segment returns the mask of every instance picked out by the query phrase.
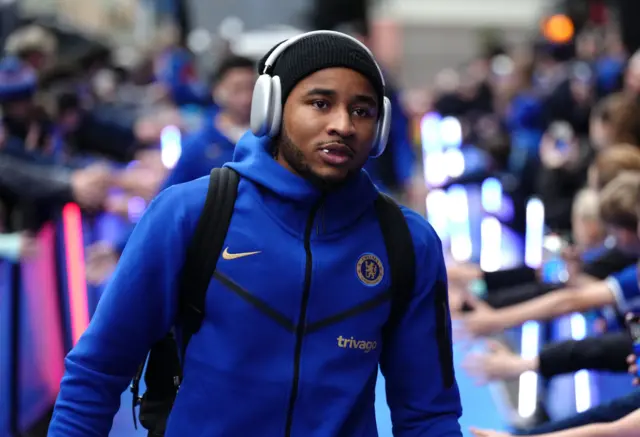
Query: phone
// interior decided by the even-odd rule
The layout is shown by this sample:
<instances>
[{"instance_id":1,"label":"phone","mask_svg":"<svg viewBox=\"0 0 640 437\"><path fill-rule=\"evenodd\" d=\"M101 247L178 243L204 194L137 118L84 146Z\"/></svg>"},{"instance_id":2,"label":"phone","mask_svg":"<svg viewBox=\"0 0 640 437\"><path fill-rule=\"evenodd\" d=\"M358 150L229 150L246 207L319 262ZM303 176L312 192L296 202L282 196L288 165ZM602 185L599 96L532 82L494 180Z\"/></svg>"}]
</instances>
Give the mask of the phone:
<instances>
[{"instance_id":1,"label":"phone","mask_svg":"<svg viewBox=\"0 0 640 437\"><path fill-rule=\"evenodd\" d=\"M541 278L543 282L551 284L561 284L566 282L569 278L567 265L562 256L562 252L570 245L565 239L558 235L554 234L550 234L545 236L543 240L543 263L541 267Z\"/></svg>"},{"instance_id":2,"label":"phone","mask_svg":"<svg viewBox=\"0 0 640 437\"><path fill-rule=\"evenodd\" d=\"M636 364L638 367L639 371L636 372L636 376L640 377L640 315L634 314L628 314L625 319L628 331L632 339L633 349L633 353L636 357Z\"/></svg>"},{"instance_id":3,"label":"phone","mask_svg":"<svg viewBox=\"0 0 640 437\"><path fill-rule=\"evenodd\" d=\"M560 152L563 153L567 152L569 148L569 144L574 140L574 133L573 129L569 123L563 121L559 121L553 123L550 127L549 131L555 142L556 149Z\"/></svg>"}]
</instances>

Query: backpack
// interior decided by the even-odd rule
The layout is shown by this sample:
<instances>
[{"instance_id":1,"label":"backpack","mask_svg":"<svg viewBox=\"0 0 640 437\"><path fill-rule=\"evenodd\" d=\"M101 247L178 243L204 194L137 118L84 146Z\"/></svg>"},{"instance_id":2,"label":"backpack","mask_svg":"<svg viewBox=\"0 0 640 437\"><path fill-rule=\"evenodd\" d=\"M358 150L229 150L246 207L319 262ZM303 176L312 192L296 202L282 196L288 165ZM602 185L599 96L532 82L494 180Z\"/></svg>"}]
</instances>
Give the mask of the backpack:
<instances>
[{"instance_id":1,"label":"backpack","mask_svg":"<svg viewBox=\"0 0 640 437\"><path fill-rule=\"evenodd\" d=\"M161 437L165 434L166 423L182 379L182 360L191 337L199 330L204 319L206 293L224 243L233 212L240 178L235 171L227 167L213 169L211 173L208 193L202 213L186 253L185 263L179 282L179 309L178 318L180 329L175 328L151 348L146 363L140 365L130 387L133 397L133 421L137 430L136 407L140 406L139 420L142 426L149 431L149 437ZM391 312L383 330L383 338L387 337L401 318L409 302L415 279L415 255L412 237L401 210L394 200L381 192L375 202L375 207L385 243L391 274ZM139 387L143 373L146 386L145 394L139 397Z\"/></svg>"}]
</instances>

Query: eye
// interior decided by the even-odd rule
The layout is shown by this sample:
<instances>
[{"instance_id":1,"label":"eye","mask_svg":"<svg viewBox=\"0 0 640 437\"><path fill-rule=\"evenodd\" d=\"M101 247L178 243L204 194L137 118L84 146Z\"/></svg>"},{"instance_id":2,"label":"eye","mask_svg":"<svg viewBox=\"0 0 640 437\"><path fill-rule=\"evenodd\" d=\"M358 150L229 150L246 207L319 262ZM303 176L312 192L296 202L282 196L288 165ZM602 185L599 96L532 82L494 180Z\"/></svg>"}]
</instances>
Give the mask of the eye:
<instances>
[{"instance_id":1,"label":"eye","mask_svg":"<svg viewBox=\"0 0 640 437\"><path fill-rule=\"evenodd\" d=\"M355 116L360 117L367 118L372 116L373 114L373 110L369 108L357 107L359 108L354 108L352 112Z\"/></svg>"},{"instance_id":2,"label":"eye","mask_svg":"<svg viewBox=\"0 0 640 437\"><path fill-rule=\"evenodd\" d=\"M314 100L311 104L317 109L323 110L328 108L329 105L327 101L323 100Z\"/></svg>"}]
</instances>

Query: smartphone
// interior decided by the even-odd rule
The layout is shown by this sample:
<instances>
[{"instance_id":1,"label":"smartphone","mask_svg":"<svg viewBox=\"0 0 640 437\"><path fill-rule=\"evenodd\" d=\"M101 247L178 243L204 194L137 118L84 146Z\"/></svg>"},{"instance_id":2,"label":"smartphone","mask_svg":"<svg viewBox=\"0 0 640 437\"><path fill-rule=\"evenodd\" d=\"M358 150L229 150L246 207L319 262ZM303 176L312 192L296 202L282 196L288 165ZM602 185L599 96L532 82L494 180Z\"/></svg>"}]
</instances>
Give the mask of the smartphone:
<instances>
[{"instance_id":1,"label":"smartphone","mask_svg":"<svg viewBox=\"0 0 640 437\"><path fill-rule=\"evenodd\" d=\"M543 242L543 263L541 267L541 278L543 282L551 284L560 284L565 283L568 279L568 270L567 265L562 257L562 253L569 245L567 240L556 234L545 235Z\"/></svg>"},{"instance_id":2,"label":"smartphone","mask_svg":"<svg viewBox=\"0 0 640 437\"><path fill-rule=\"evenodd\" d=\"M628 331L632 339L633 349L633 353L636 357L636 364L639 370L636 374L636 376L640 377L640 315L636 314L628 314L625 319Z\"/></svg>"},{"instance_id":3,"label":"smartphone","mask_svg":"<svg viewBox=\"0 0 640 437\"><path fill-rule=\"evenodd\" d=\"M563 121L553 122L549 129L550 134L555 141L555 145L557 150L562 153L566 153L569 149L569 145L574 139L574 133L573 129L569 123Z\"/></svg>"}]
</instances>

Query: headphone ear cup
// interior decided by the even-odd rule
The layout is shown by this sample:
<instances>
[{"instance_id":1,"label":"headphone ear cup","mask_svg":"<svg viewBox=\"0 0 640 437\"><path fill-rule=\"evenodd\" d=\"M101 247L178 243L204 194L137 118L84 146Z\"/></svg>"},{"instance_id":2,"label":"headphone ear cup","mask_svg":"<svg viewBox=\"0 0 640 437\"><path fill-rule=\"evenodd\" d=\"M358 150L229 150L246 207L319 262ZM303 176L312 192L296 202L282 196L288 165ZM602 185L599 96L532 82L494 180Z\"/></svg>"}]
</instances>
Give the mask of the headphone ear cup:
<instances>
[{"instance_id":1,"label":"headphone ear cup","mask_svg":"<svg viewBox=\"0 0 640 437\"><path fill-rule=\"evenodd\" d=\"M379 119L377 127L377 132L372 149L370 153L370 157L375 158L379 157L385 151L388 140L391 125L392 109L390 100L386 97L383 98L382 113Z\"/></svg>"},{"instance_id":2,"label":"headphone ear cup","mask_svg":"<svg viewBox=\"0 0 640 437\"><path fill-rule=\"evenodd\" d=\"M267 134L270 127L271 119L271 103L272 99L271 76L262 74L264 75L259 76L254 87L251 109L250 120L250 127L253 134L259 137L265 136Z\"/></svg>"},{"instance_id":3,"label":"headphone ear cup","mask_svg":"<svg viewBox=\"0 0 640 437\"><path fill-rule=\"evenodd\" d=\"M271 117L268 135L272 138L278 135L280 131L282 120L283 105L282 102L282 93L281 82L279 76L273 76L271 79L271 101L270 105L271 109Z\"/></svg>"}]
</instances>

